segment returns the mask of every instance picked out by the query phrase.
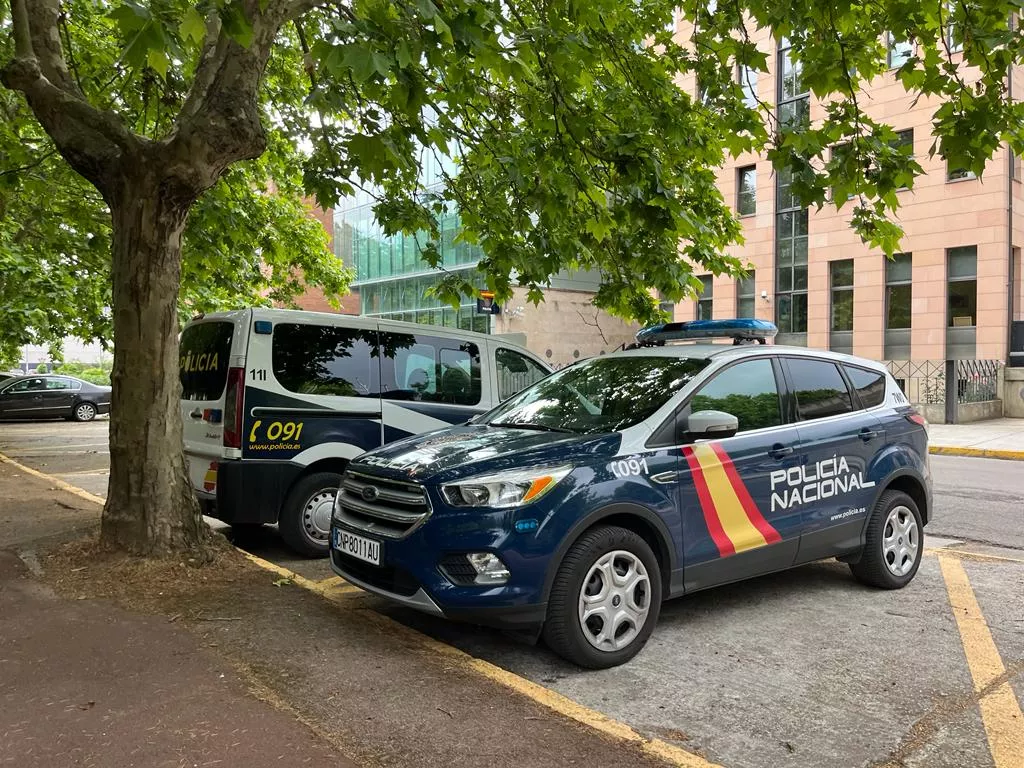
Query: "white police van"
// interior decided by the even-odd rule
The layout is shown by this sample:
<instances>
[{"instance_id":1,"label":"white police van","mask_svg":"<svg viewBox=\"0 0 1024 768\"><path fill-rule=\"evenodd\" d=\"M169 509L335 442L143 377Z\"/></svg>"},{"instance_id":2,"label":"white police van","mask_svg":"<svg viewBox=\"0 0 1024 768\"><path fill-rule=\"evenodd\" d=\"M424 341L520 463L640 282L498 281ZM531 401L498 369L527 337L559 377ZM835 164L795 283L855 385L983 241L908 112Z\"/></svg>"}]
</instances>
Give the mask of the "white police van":
<instances>
[{"instance_id":1,"label":"white police van","mask_svg":"<svg viewBox=\"0 0 1024 768\"><path fill-rule=\"evenodd\" d=\"M179 343L185 452L191 480L204 513L237 527L277 523L284 541L293 549L308 556L326 556L332 508L342 472L353 457L400 438L464 422L549 374L549 367L526 350L501 338L457 329L334 314L256 308L199 316L185 326Z\"/></svg>"}]
</instances>

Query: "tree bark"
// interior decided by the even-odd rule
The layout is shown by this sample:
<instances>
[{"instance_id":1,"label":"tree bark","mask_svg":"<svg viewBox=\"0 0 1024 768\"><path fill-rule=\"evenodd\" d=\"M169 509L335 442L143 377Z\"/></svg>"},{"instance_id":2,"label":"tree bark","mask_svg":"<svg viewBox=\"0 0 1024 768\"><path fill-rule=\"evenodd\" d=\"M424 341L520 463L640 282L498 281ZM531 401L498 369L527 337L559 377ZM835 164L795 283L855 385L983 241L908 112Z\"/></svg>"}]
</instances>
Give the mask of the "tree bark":
<instances>
[{"instance_id":1,"label":"tree bark","mask_svg":"<svg viewBox=\"0 0 1024 768\"><path fill-rule=\"evenodd\" d=\"M113 225L113 322L115 339L110 430L111 469L107 501L102 514L101 539L104 544L137 554L150 555L187 551L202 552L211 535L202 520L188 476L182 447L177 300L181 268L181 238L187 214L196 196L190 192L176 189L160 175L159 157L140 158L140 167L125 175L116 193L109 198Z\"/></svg>"}]
</instances>

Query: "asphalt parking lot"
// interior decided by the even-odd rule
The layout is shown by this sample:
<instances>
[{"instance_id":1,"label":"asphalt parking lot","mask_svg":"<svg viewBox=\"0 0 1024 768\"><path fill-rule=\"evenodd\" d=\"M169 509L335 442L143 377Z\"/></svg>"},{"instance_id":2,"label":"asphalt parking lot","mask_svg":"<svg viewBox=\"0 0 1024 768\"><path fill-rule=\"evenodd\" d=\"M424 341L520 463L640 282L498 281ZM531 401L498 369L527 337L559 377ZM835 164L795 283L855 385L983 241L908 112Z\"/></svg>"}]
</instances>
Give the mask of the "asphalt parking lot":
<instances>
[{"instance_id":1,"label":"asphalt parking lot","mask_svg":"<svg viewBox=\"0 0 1024 768\"><path fill-rule=\"evenodd\" d=\"M936 483L936 511L919 576L908 588L897 592L874 591L857 584L842 564L826 562L693 595L665 605L658 627L646 649L628 665L600 672L583 672L540 648L523 645L498 633L444 622L400 609L354 589L346 597L627 724L729 768L870 766L1022 768L1024 761L1024 571L1024 464L979 459L932 457ZM0 425L0 454L102 497L107 484L106 421L77 424L62 422ZM326 562L302 560L285 551L272 527L235 543L247 550L316 581L332 576Z\"/></svg>"}]
</instances>

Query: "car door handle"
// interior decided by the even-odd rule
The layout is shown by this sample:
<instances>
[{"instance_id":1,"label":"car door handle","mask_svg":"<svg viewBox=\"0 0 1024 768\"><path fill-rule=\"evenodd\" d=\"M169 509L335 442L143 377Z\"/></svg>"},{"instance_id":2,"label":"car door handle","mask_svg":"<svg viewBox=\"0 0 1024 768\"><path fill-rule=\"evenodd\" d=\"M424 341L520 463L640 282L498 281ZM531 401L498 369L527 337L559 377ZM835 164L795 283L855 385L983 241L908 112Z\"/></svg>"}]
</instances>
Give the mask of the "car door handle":
<instances>
[{"instance_id":1,"label":"car door handle","mask_svg":"<svg viewBox=\"0 0 1024 768\"><path fill-rule=\"evenodd\" d=\"M792 446L787 446L777 443L776 442L768 452L770 457L777 459L781 459L792 454L794 450Z\"/></svg>"},{"instance_id":2,"label":"car door handle","mask_svg":"<svg viewBox=\"0 0 1024 768\"><path fill-rule=\"evenodd\" d=\"M882 436L882 432L875 430L867 428L862 428L858 434L861 439L866 442L874 438Z\"/></svg>"},{"instance_id":3,"label":"car door handle","mask_svg":"<svg viewBox=\"0 0 1024 768\"><path fill-rule=\"evenodd\" d=\"M190 418L195 419L202 419L202 411L197 408L189 413Z\"/></svg>"}]
</instances>

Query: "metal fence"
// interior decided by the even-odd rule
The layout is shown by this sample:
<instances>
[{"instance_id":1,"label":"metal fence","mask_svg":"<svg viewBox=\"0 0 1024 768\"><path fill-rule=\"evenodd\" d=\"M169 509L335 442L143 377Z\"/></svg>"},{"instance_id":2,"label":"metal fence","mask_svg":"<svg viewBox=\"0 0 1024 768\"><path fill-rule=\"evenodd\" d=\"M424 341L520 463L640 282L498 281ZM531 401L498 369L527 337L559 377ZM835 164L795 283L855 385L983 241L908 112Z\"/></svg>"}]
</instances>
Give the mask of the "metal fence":
<instances>
[{"instance_id":1,"label":"metal fence","mask_svg":"<svg viewBox=\"0 0 1024 768\"><path fill-rule=\"evenodd\" d=\"M1001 394L998 390L999 374L1002 364L999 360L971 359L957 360L957 394L959 403L968 403L983 402L1001 399Z\"/></svg>"},{"instance_id":2,"label":"metal fence","mask_svg":"<svg viewBox=\"0 0 1024 768\"><path fill-rule=\"evenodd\" d=\"M884 361L899 386L912 404L918 407L943 406L946 421L954 424L957 420L957 407L964 404L989 402L1001 399L999 384L1003 361L984 359L965 359L953 361L929 360L898 360Z\"/></svg>"}]
</instances>

